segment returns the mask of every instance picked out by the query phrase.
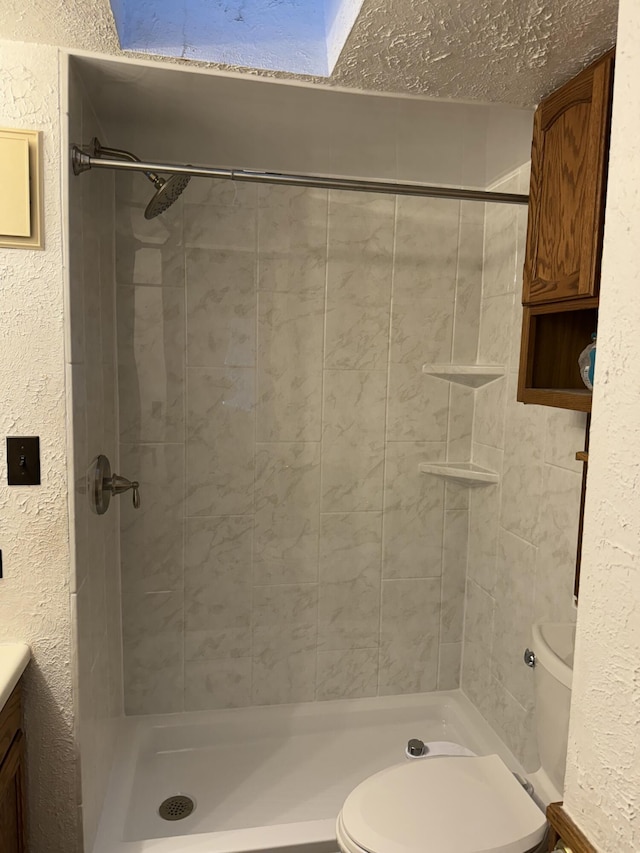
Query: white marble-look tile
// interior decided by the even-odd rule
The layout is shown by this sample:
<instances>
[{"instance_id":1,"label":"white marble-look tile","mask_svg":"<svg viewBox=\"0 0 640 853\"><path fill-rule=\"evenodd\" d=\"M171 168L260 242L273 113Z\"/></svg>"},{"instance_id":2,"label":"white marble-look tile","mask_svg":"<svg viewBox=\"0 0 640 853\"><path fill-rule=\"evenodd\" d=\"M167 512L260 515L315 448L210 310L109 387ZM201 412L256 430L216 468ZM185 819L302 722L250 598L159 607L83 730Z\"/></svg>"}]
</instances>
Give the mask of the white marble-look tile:
<instances>
[{"instance_id":1,"label":"white marble-look tile","mask_svg":"<svg viewBox=\"0 0 640 853\"><path fill-rule=\"evenodd\" d=\"M396 226L396 247L394 267L394 295L410 299L447 296L453 299L455 285L459 236L460 203L455 201L399 196L397 203Z\"/></svg>"},{"instance_id":2,"label":"white marble-look tile","mask_svg":"<svg viewBox=\"0 0 640 853\"><path fill-rule=\"evenodd\" d=\"M183 661L183 600L181 592L142 593L127 593L123 599L123 645L125 700L125 710L126 714L167 713L183 710L183 686L184 682Z\"/></svg>"},{"instance_id":3,"label":"white marble-look tile","mask_svg":"<svg viewBox=\"0 0 640 853\"><path fill-rule=\"evenodd\" d=\"M244 250L238 252L191 249L186 252L187 345L187 363L191 366L217 367L234 366L255 367L256 345L256 261L253 253Z\"/></svg>"},{"instance_id":4,"label":"white marble-look tile","mask_svg":"<svg viewBox=\"0 0 640 853\"><path fill-rule=\"evenodd\" d=\"M332 192L330 196L329 213L329 246L327 280L328 299L331 305L354 299L369 300L372 305L380 306L388 304L391 292L393 253L395 198L391 196L362 193Z\"/></svg>"},{"instance_id":5,"label":"white marble-look tile","mask_svg":"<svg viewBox=\"0 0 640 853\"><path fill-rule=\"evenodd\" d=\"M455 295L455 310L452 355L452 361L458 363L476 363L478 344L482 290L484 207L476 203L463 202L461 206L460 236Z\"/></svg>"},{"instance_id":6,"label":"white marble-look tile","mask_svg":"<svg viewBox=\"0 0 640 853\"><path fill-rule=\"evenodd\" d=\"M487 717L488 694L493 678L491 672L491 658L488 650L476 643L471 641L465 636L463 647L461 678L461 687L464 692L483 716Z\"/></svg>"},{"instance_id":7,"label":"white marble-look tile","mask_svg":"<svg viewBox=\"0 0 640 853\"><path fill-rule=\"evenodd\" d=\"M483 298L478 354L479 363L487 364L508 365L511 352L513 309L515 297L513 293L499 295Z\"/></svg>"},{"instance_id":8,"label":"white marble-look tile","mask_svg":"<svg viewBox=\"0 0 640 853\"><path fill-rule=\"evenodd\" d=\"M436 363L449 362L451 357L454 305L453 298L439 297L416 299L408 299L394 296L392 307L390 361L395 364L408 364L421 367L425 363Z\"/></svg>"},{"instance_id":9,"label":"white marble-look tile","mask_svg":"<svg viewBox=\"0 0 640 853\"><path fill-rule=\"evenodd\" d=\"M301 701L311 701L315 695L316 672L317 584L296 584L279 586L258 586L254 587L253 612L253 636L252 703L257 704L278 704Z\"/></svg>"},{"instance_id":10,"label":"white marble-look tile","mask_svg":"<svg viewBox=\"0 0 640 853\"><path fill-rule=\"evenodd\" d=\"M378 568L377 577L373 572L363 573L360 577L349 580L320 583L319 587L318 618L318 649L323 650L353 649L360 648L377 648L379 640L380 594L380 577Z\"/></svg>"},{"instance_id":11,"label":"white marble-look tile","mask_svg":"<svg viewBox=\"0 0 640 853\"><path fill-rule=\"evenodd\" d=\"M324 296L320 294L272 293L261 292L258 301L258 385L257 440L263 442L286 441L319 441L321 436L322 398L322 366L324 311Z\"/></svg>"},{"instance_id":12,"label":"white marble-look tile","mask_svg":"<svg viewBox=\"0 0 640 853\"><path fill-rule=\"evenodd\" d=\"M512 331L511 340L511 350L509 360L509 371L518 373L519 369L521 353L521 347L523 320L523 307L521 301L521 286L516 292L513 307Z\"/></svg>"},{"instance_id":13,"label":"white marble-look tile","mask_svg":"<svg viewBox=\"0 0 640 853\"><path fill-rule=\"evenodd\" d=\"M390 303L376 304L367 297L345 297L329 295L327 303L325 334L325 367L340 369L385 369L388 361Z\"/></svg>"},{"instance_id":14,"label":"white marble-look tile","mask_svg":"<svg viewBox=\"0 0 640 853\"><path fill-rule=\"evenodd\" d=\"M288 584L269 586L255 586L253 596L253 615L252 620L254 628L271 628L277 635L277 631L286 626L299 626L315 628L317 623L317 584Z\"/></svg>"},{"instance_id":15,"label":"white marble-look tile","mask_svg":"<svg viewBox=\"0 0 640 853\"><path fill-rule=\"evenodd\" d=\"M240 707L251 705L251 687L252 665L251 657L223 660L208 660L186 661L185 666L184 705L186 711L193 711Z\"/></svg>"},{"instance_id":16,"label":"white marble-look tile","mask_svg":"<svg viewBox=\"0 0 640 853\"><path fill-rule=\"evenodd\" d=\"M463 631L465 588L467 564L469 512L464 510L449 510L444 513L444 529L442 583L441 591L442 601L440 631L440 642L445 644L462 642Z\"/></svg>"},{"instance_id":17,"label":"white marble-look tile","mask_svg":"<svg viewBox=\"0 0 640 853\"><path fill-rule=\"evenodd\" d=\"M545 464L543 471L542 493L544 497L541 503L536 571L535 598L535 618L550 621L575 621L576 611L573 602L573 589L577 551L577 536L582 477L580 473Z\"/></svg>"},{"instance_id":18,"label":"white marble-look tile","mask_svg":"<svg viewBox=\"0 0 640 853\"><path fill-rule=\"evenodd\" d=\"M526 770L530 772L539 768L540 764L537 752L535 730L535 721L533 709L525 709L519 703L500 682L492 678L488 683L488 688L483 700L483 713L496 732L516 756Z\"/></svg>"},{"instance_id":19,"label":"white marble-look tile","mask_svg":"<svg viewBox=\"0 0 640 853\"><path fill-rule=\"evenodd\" d=\"M523 652L530 642L532 624L534 620L534 604L536 547L502 529L499 536L497 562L497 578L494 595L496 604L493 641L492 646L493 672L495 676L525 709L533 708L534 696L533 671L523 663Z\"/></svg>"},{"instance_id":20,"label":"white marble-look tile","mask_svg":"<svg viewBox=\"0 0 640 853\"><path fill-rule=\"evenodd\" d=\"M460 688L461 669L462 647L462 643L441 643L439 649L439 658L437 688L439 690L451 690Z\"/></svg>"},{"instance_id":21,"label":"white marble-look tile","mask_svg":"<svg viewBox=\"0 0 640 853\"><path fill-rule=\"evenodd\" d=\"M423 692L436 689L438 665L438 639L440 612L440 580L431 578L384 580L382 586L382 602L378 693L382 695L401 693Z\"/></svg>"},{"instance_id":22,"label":"white marble-look tile","mask_svg":"<svg viewBox=\"0 0 640 853\"><path fill-rule=\"evenodd\" d=\"M444 503L444 484L442 478L419 472L419 463L445 460L446 446L442 443L414 442L388 442L386 452L383 534L383 574L385 578L406 578L439 577L442 569L442 558Z\"/></svg>"},{"instance_id":23,"label":"white marble-look tile","mask_svg":"<svg viewBox=\"0 0 640 853\"><path fill-rule=\"evenodd\" d=\"M499 204L487 204L485 215L484 267L483 276L483 294L485 298L502 294L515 292L516 283L517 227L519 208L513 205Z\"/></svg>"},{"instance_id":24,"label":"white marble-look tile","mask_svg":"<svg viewBox=\"0 0 640 853\"><path fill-rule=\"evenodd\" d=\"M532 543L536 543L539 512L542 501L542 475L547 409L543 407L523 404L515 402L517 377L515 373L508 376L507 391L507 406L505 436L505 450L502 483L501 524L509 531Z\"/></svg>"},{"instance_id":25,"label":"white marble-look tile","mask_svg":"<svg viewBox=\"0 0 640 853\"><path fill-rule=\"evenodd\" d=\"M254 394L255 372L247 368L211 369L188 368L187 373L187 514L191 516L208 515L242 515L253 512L254 460L254 433L255 429Z\"/></svg>"},{"instance_id":26,"label":"white marble-look tile","mask_svg":"<svg viewBox=\"0 0 640 853\"><path fill-rule=\"evenodd\" d=\"M378 646L380 594L382 514L378 512L367 513L323 514L321 518L318 623L318 648L336 650Z\"/></svg>"},{"instance_id":27,"label":"white marble-look tile","mask_svg":"<svg viewBox=\"0 0 640 853\"><path fill-rule=\"evenodd\" d=\"M258 187L258 261L260 290L268 291L318 293L324 292L326 272L328 200L328 191L323 189L273 186Z\"/></svg>"},{"instance_id":28,"label":"white marble-look tile","mask_svg":"<svg viewBox=\"0 0 640 853\"><path fill-rule=\"evenodd\" d=\"M473 436L474 442L499 449L503 449L504 445L507 381L506 377L502 377L478 389L475 393L475 404L473 428Z\"/></svg>"},{"instance_id":29,"label":"white marble-look tile","mask_svg":"<svg viewBox=\"0 0 640 853\"><path fill-rule=\"evenodd\" d=\"M184 451L182 445L172 444L121 445L119 474L140 482L140 509L135 509L132 504L132 493L128 492L111 501L119 501L122 584L126 597L132 592L157 592L182 589L183 576L184 484Z\"/></svg>"},{"instance_id":30,"label":"white marble-look tile","mask_svg":"<svg viewBox=\"0 0 640 853\"><path fill-rule=\"evenodd\" d=\"M469 510L469 505L470 489L464 485L448 481L445 485L445 510L460 510L458 509Z\"/></svg>"},{"instance_id":31,"label":"white marble-look tile","mask_svg":"<svg viewBox=\"0 0 640 853\"><path fill-rule=\"evenodd\" d=\"M184 245L191 248L214 249L232 251L247 250L255 253L257 244L257 211L247 206L223 204L192 204L184 202Z\"/></svg>"},{"instance_id":32,"label":"white marble-look tile","mask_svg":"<svg viewBox=\"0 0 640 853\"><path fill-rule=\"evenodd\" d=\"M582 474L583 464L575 459L576 452L585 448L586 413L550 408L547 412L546 427L545 462Z\"/></svg>"},{"instance_id":33,"label":"white marble-look tile","mask_svg":"<svg viewBox=\"0 0 640 853\"><path fill-rule=\"evenodd\" d=\"M336 513L322 514L321 519L319 569L319 579L321 583L337 583L367 577L380 578L381 565L382 512L360 512L358 513Z\"/></svg>"},{"instance_id":34,"label":"white marble-look tile","mask_svg":"<svg viewBox=\"0 0 640 853\"><path fill-rule=\"evenodd\" d=\"M322 446L322 512L345 512L377 510L382 508L384 454L384 427L387 373L375 371L342 371L326 370L324 376L324 416Z\"/></svg>"},{"instance_id":35,"label":"white marble-look tile","mask_svg":"<svg viewBox=\"0 0 640 853\"><path fill-rule=\"evenodd\" d=\"M273 629L255 628L253 636L252 705L274 704L287 704L295 702L308 702L314 700L316 688L316 661L317 657L315 628L299 625L291 627L281 627L276 634Z\"/></svg>"},{"instance_id":36,"label":"white marble-look tile","mask_svg":"<svg viewBox=\"0 0 640 853\"><path fill-rule=\"evenodd\" d=\"M258 204L258 186L254 183L231 181L226 179L194 178L189 184L183 195L184 203L196 205L202 204L220 208L230 207L244 209L249 217Z\"/></svg>"},{"instance_id":37,"label":"white marble-look tile","mask_svg":"<svg viewBox=\"0 0 640 853\"><path fill-rule=\"evenodd\" d=\"M451 382L447 446L447 458L451 461L468 461L471 457L471 450L474 414L474 405L475 397L473 389Z\"/></svg>"},{"instance_id":38,"label":"white marble-look tile","mask_svg":"<svg viewBox=\"0 0 640 853\"><path fill-rule=\"evenodd\" d=\"M182 287L184 283L184 255L182 243L182 205L180 200L162 216L149 221L144 218L145 205L135 205L119 202L116 207L116 237L115 270L116 280L119 285L145 285Z\"/></svg>"},{"instance_id":39,"label":"white marble-look tile","mask_svg":"<svg viewBox=\"0 0 640 853\"><path fill-rule=\"evenodd\" d=\"M194 632L207 632L195 639L202 655L208 650L216 657L220 657L222 649L231 642L236 657L241 645L239 641L244 636L244 654L250 656L251 600L252 518L248 515L210 518L191 518L186 520L185 572L184 579L185 611L185 627L187 634Z\"/></svg>"},{"instance_id":40,"label":"white marble-look tile","mask_svg":"<svg viewBox=\"0 0 640 853\"><path fill-rule=\"evenodd\" d=\"M389 374L389 384L387 426L387 441L446 441L448 424L450 384L434 377L423 374L421 365L391 363Z\"/></svg>"},{"instance_id":41,"label":"white marble-look tile","mask_svg":"<svg viewBox=\"0 0 640 853\"><path fill-rule=\"evenodd\" d=\"M375 696L377 692L378 668L378 648L372 649L356 649L318 652L316 699L320 701Z\"/></svg>"},{"instance_id":42,"label":"white marble-look tile","mask_svg":"<svg viewBox=\"0 0 640 853\"><path fill-rule=\"evenodd\" d=\"M500 487L493 485L470 490L468 553L468 577L489 593L493 592L496 580L496 562L500 507Z\"/></svg>"},{"instance_id":43,"label":"white marble-look tile","mask_svg":"<svg viewBox=\"0 0 640 853\"><path fill-rule=\"evenodd\" d=\"M274 444L257 444L256 450L255 509L255 542L253 562L253 579L255 584L274 584L316 582L318 573L318 555L320 476L320 443L278 443Z\"/></svg>"},{"instance_id":44,"label":"white marble-look tile","mask_svg":"<svg viewBox=\"0 0 640 853\"><path fill-rule=\"evenodd\" d=\"M477 645L484 650L485 654L490 658L493 633L493 626L495 615L495 599L470 579L467 584L467 596L465 618L465 643L469 642Z\"/></svg>"},{"instance_id":45,"label":"white marble-look tile","mask_svg":"<svg viewBox=\"0 0 640 853\"><path fill-rule=\"evenodd\" d=\"M176 442L184 440L184 294L182 289L159 287L119 287L117 295L118 339L118 375L120 438L126 442Z\"/></svg>"}]
</instances>

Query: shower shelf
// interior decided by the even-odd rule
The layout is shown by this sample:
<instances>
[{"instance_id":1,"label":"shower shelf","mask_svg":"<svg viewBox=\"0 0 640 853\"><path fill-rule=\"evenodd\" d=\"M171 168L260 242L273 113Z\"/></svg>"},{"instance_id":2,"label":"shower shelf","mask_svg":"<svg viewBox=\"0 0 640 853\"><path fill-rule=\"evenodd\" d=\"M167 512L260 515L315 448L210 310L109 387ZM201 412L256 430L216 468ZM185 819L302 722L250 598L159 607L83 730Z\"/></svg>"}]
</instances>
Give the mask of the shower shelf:
<instances>
[{"instance_id":1,"label":"shower shelf","mask_svg":"<svg viewBox=\"0 0 640 853\"><path fill-rule=\"evenodd\" d=\"M479 486L499 483L500 478L498 473L469 462L461 462L459 463L420 463L419 468L420 472L435 475L460 484L470 486Z\"/></svg>"},{"instance_id":2,"label":"shower shelf","mask_svg":"<svg viewBox=\"0 0 640 853\"><path fill-rule=\"evenodd\" d=\"M504 367L500 365L467 365L442 363L444 364L425 364L422 369L423 373L429 375L452 382L465 385L474 388L478 388L495 380L504 375L505 371Z\"/></svg>"}]
</instances>

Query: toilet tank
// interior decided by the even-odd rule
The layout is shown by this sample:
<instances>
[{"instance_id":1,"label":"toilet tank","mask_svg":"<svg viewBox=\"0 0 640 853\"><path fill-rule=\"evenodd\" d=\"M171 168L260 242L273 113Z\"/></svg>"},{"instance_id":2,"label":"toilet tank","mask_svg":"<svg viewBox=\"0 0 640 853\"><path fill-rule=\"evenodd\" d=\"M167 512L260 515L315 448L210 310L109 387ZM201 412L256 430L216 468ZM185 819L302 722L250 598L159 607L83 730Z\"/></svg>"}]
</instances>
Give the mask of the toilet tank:
<instances>
[{"instance_id":1,"label":"toilet tank","mask_svg":"<svg viewBox=\"0 0 640 853\"><path fill-rule=\"evenodd\" d=\"M535 713L538 748L542 769L559 792L563 791L566 762L575 634L575 625L568 623L537 623L532 628L533 649L535 656L535 682L536 702Z\"/></svg>"}]
</instances>

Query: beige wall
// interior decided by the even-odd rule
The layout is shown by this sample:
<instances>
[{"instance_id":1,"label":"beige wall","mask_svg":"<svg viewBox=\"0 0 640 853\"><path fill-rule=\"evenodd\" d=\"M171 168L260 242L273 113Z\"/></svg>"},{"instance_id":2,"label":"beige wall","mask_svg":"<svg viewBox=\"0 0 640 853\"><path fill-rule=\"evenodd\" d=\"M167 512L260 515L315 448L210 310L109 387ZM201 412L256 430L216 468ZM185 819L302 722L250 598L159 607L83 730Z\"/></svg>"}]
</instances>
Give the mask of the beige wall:
<instances>
[{"instance_id":1,"label":"beige wall","mask_svg":"<svg viewBox=\"0 0 640 853\"><path fill-rule=\"evenodd\" d=\"M584 447L585 414L517 403L516 390L522 316L521 295L527 209L503 205L486 205L483 281L478 362L505 365L505 377L476 391L473 430L472 460L501 474L501 484L471 489L468 568L462 688L529 771L538 768L534 726L533 672L523 662L523 651L531 642L531 624L536 621L574 621L573 588L582 466L575 461L575 451ZM499 186L504 191L528 192L528 166Z\"/></svg>"},{"instance_id":2,"label":"beige wall","mask_svg":"<svg viewBox=\"0 0 640 853\"><path fill-rule=\"evenodd\" d=\"M637 398L640 381L640 313L638 259L640 240L640 156L638 107L640 71L640 8L635 0L621 0L620 13L598 336L598 349L591 440L571 725L565 808L603 853L635 853L640 847L640 828L637 812L640 801L640 609L639 539L640 535L640 493L636 455L640 449L640 409Z\"/></svg>"},{"instance_id":3,"label":"beige wall","mask_svg":"<svg viewBox=\"0 0 640 853\"><path fill-rule=\"evenodd\" d=\"M119 545L119 500L113 500L108 513L100 517L91 512L87 498L85 478L89 462L101 452L109 457L114 471L118 470L114 254L115 235L114 208L114 173L97 171L70 178L69 191L70 236L69 252L70 302L69 306L73 444L71 458L72 472L73 561L72 584L77 643L77 688L76 693L77 733L81 754L82 802L85 850L92 848L114 750L116 719L122 715L122 672ZM89 139L96 134L106 142L91 105L72 66L69 89L69 135L72 140Z\"/></svg>"},{"instance_id":4,"label":"beige wall","mask_svg":"<svg viewBox=\"0 0 640 853\"><path fill-rule=\"evenodd\" d=\"M0 249L0 434L41 436L42 485L38 487L7 487L4 451L0 453L0 545L2 549L4 579L0 581L0 641L28 641L34 658L25 675L31 850L35 853L70 853L77 850L79 793L76 776L72 690L72 640L68 514L67 436L65 414L65 353L62 185L62 142L58 53L55 48L0 41L0 111L2 125L43 131L45 220L44 225L45 251Z\"/></svg>"},{"instance_id":5,"label":"beige wall","mask_svg":"<svg viewBox=\"0 0 640 853\"><path fill-rule=\"evenodd\" d=\"M468 510L450 499L445 513L443 481L418 473L419 462L466 453L470 448L472 391L463 388L449 409L450 384L421 374L422 363L451 360L456 303L455 351L476 348L482 248L482 207L442 201L193 181L182 199L162 218L148 222L141 216L151 188L139 177L118 180L118 305L122 471L141 480L142 510L122 506L122 544L126 707L130 714L423 691L458 686Z\"/></svg>"}]
</instances>

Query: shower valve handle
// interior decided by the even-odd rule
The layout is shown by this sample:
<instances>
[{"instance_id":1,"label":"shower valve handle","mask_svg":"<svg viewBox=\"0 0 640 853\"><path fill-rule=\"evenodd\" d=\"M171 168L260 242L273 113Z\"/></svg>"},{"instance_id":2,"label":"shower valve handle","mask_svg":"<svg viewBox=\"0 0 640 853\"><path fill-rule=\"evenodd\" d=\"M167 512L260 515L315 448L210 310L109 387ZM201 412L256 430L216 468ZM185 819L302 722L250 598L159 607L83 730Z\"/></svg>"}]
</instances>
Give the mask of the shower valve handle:
<instances>
[{"instance_id":1,"label":"shower valve handle","mask_svg":"<svg viewBox=\"0 0 640 853\"><path fill-rule=\"evenodd\" d=\"M137 510L140 506L139 481L131 481L121 475L113 474L110 481L109 487L113 495L119 495L131 489L133 493L133 507Z\"/></svg>"}]
</instances>

